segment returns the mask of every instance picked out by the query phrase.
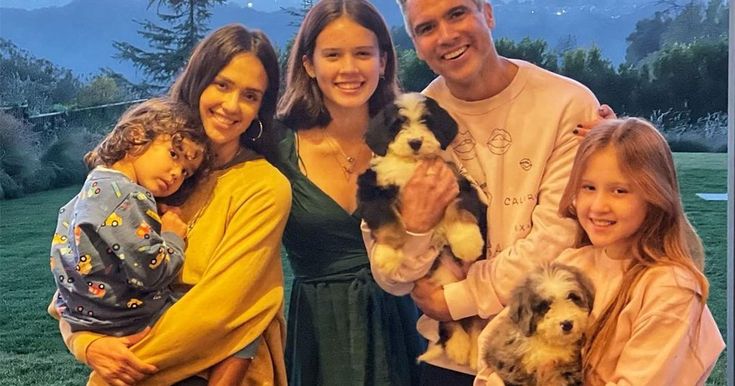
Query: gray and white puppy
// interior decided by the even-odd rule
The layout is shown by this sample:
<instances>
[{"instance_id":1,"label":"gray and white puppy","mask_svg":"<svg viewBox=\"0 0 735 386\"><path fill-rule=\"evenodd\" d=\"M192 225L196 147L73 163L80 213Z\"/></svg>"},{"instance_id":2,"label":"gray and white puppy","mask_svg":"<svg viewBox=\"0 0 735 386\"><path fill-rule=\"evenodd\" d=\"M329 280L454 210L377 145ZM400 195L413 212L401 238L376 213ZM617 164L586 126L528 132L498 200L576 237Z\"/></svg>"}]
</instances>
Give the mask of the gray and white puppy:
<instances>
[{"instance_id":1,"label":"gray and white puppy","mask_svg":"<svg viewBox=\"0 0 735 386\"><path fill-rule=\"evenodd\" d=\"M508 313L500 314L498 324L484 347L484 362L509 386L515 385L534 386L583 386L581 349L585 341L585 335L594 301L594 288L589 278L576 268L557 263L549 263L536 269L512 292Z\"/></svg>"}]
</instances>

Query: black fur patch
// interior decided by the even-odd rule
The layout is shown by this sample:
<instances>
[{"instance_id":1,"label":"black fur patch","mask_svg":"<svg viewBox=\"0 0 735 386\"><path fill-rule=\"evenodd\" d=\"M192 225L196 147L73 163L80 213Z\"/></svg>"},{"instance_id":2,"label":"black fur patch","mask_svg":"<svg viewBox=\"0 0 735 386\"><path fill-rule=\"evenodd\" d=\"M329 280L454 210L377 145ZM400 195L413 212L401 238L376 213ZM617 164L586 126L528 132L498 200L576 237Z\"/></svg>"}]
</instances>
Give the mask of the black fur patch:
<instances>
[{"instance_id":1,"label":"black fur patch","mask_svg":"<svg viewBox=\"0 0 735 386\"><path fill-rule=\"evenodd\" d=\"M429 97L425 97L424 105L426 110L424 115L422 117L427 127L432 131L439 142L442 150L446 150L449 144L453 141L457 134L458 128L456 121L450 116L448 112L444 109L433 99Z\"/></svg>"},{"instance_id":2,"label":"black fur patch","mask_svg":"<svg viewBox=\"0 0 735 386\"><path fill-rule=\"evenodd\" d=\"M477 191L466 178L459 176L458 181L459 189L460 191L458 195L459 200L458 205L461 209L466 210L474 216L480 228L481 234L485 238L487 234L487 207L480 199Z\"/></svg>"},{"instance_id":3,"label":"black fur patch","mask_svg":"<svg viewBox=\"0 0 735 386\"><path fill-rule=\"evenodd\" d=\"M399 114L398 108L394 103L390 103L369 120L368 128L365 134L365 141L369 148L376 154L380 156L385 156L389 145L393 140L400 129L406 118Z\"/></svg>"},{"instance_id":4,"label":"black fur patch","mask_svg":"<svg viewBox=\"0 0 735 386\"><path fill-rule=\"evenodd\" d=\"M382 225L400 222L393 209L398 196L398 186L392 185L381 187L377 185L377 174L372 169L368 169L357 178L358 188L357 192L358 198L358 213L365 221L370 228L374 230L379 229Z\"/></svg>"}]
</instances>

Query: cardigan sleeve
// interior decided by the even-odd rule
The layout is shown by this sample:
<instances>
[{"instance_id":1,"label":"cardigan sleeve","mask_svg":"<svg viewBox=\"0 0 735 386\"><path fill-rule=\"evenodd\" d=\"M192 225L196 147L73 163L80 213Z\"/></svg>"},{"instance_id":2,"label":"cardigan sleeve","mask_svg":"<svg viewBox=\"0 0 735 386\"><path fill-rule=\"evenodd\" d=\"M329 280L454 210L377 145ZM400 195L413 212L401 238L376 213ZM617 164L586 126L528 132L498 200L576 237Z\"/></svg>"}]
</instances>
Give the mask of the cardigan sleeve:
<instances>
[{"instance_id":1,"label":"cardigan sleeve","mask_svg":"<svg viewBox=\"0 0 735 386\"><path fill-rule=\"evenodd\" d=\"M53 296L51 301L47 309L48 314L59 322L59 330L62 336L63 341L75 359L82 363L87 364L86 351L90 344L96 340L106 336L104 335L88 331L79 331L74 334L71 330L71 326L61 318L57 306L58 290Z\"/></svg>"},{"instance_id":2,"label":"cardigan sleeve","mask_svg":"<svg viewBox=\"0 0 735 386\"><path fill-rule=\"evenodd\" d=\"M261 336L282 310L283 298L283 277L280 258L280 241L290 206L290 187L283 176L276 172L246 181L217 188L234 190L226 195L230 202L223 204L227 209L224 232L218 245L214 246L212 255L206 258L207 265L200 279L182 298L169 308L154 326L150 334L131 348L134 354L143 361L158 366L159 372L144 381L141 385L170 384L207 369ZM89 380L91 384L103 383L94 372ZM207 230L207 224L200 222L195 225Z\"/></svg>"}]
</instances>

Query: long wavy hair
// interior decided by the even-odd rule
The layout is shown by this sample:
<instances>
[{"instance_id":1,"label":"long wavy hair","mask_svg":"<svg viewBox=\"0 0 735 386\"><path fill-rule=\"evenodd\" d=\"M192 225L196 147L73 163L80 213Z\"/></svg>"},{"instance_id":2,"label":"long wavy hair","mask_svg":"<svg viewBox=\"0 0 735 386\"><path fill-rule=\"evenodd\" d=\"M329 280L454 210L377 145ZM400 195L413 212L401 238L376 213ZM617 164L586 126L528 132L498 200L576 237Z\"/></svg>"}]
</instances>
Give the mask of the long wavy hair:
<instances>
[{"instance_id":1,"label":"long wavy hair","mask_svg":"<svg viewBox=\"0 0 735 386\"><path fill-rule=\"evenodd\" d=\"M296 130L315 127L323 127L330 123L332 118L323 101L323 96L316 81L309 77L303 64L303 57L313 58L317 38L324 28L333 21L344 15L375 34L381 55L385 55L385 71L369 101L369 115L373 116L382 108L393 100L398 92L395 51L390 34L382 17L375 7L366 0L323 0L315 4L307 14L297 35L289 56L287 67L286 88L278 107L278 115L285 125Z\"/></svg>"},{"instance_id":2,"label":"long wavy hair","mask_svg":"<svg viewBox=\"0 0 735 386\"><path fill-rule=\"evenodd\" d=\"M584 369L589 372L600 358L616 329L616 322L623 308L629 303L632 292L646 271L653 266L668 265L681 267L689 271L698 283L702 293L701 303L705 305L708 295L709 284L704 274L704 253L701 241L685 214L682 206L674 163L670 149L664 138L650 122L636 117L616 120L607 120L589 132L581 144L576 155L569 182L561 198L560 209L561 216L578 220L575 205L575 196L580 189L582 175L591 156L599 151L610 147L615 150L622 173L629 177L637 192L641 193L647 204L646 216L638 231L634 233L631 250L632 262L624 274L618 295L592 325L585 349ZM580 230L577 246L591 245L590 239L584 231Z\"/></svg>"},{"instance_id":3,"label":"long wavy hair","mask_svg":"<svg viewBox=\"0 0 735 386\"><path fill-rule=\"evenodd\" d=\"M252 53L260 60L266 72L268 83L257 117L262 122L263 128L262 135L258 136L260 132L259 123L254 119L246 131L241 135L241 144L264 155L274 154L277 139L277 135L273 129L273 121L277 103L280 82L278 60L275 50L264 33L257 30L249 30L240 24L229 24L212 32L195 47L187 65L181 74L177 78L170 90L169 96L190 106L200 124L199 107L200 98L205 88L211 84L219 72L237 55L243 53Z\"/></svg>"}]
</instances>

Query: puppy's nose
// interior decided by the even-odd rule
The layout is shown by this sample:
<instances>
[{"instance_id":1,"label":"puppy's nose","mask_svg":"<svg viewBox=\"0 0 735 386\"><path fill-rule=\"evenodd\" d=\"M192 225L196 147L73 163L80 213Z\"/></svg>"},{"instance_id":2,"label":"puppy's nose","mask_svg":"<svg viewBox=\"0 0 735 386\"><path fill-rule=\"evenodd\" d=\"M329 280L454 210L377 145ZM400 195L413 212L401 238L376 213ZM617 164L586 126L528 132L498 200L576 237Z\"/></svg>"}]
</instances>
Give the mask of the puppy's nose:
<instances>
[{"instance_id":1,"label":"puppy's nose","mask_svg":"<svg viewBox=\"0 0 735 386\"><path fill-rule=\"evenodd\" d=\"M560 323L561 325L562 330L566 333L570 332L573 328L573 322L571 321L564 321Z\"/></svg>"},{"instance_id":2,"label":"puppy's nose","mask_svg":"<svg viewBox=\"0 0 735 386\"><path fill-rule=\"evenodd\" d=\"M409 146L415 151L419 150L422 144L422 140L420 139L413 139L408 141Z\"/></svg>"}]
</instances>

